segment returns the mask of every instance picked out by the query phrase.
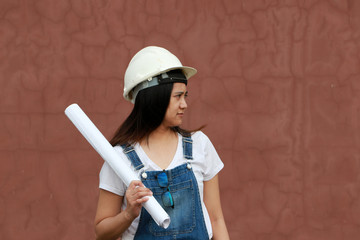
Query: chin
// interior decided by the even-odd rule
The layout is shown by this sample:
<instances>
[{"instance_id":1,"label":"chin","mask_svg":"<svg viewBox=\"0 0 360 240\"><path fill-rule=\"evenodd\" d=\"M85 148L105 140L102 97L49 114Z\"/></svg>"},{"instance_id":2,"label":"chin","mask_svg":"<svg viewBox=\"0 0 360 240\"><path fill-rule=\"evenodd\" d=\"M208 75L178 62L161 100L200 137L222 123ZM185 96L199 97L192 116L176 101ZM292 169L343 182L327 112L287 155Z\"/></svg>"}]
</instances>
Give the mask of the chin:
<instances>
[{"instance_id":1,"label":"chin","mask_svg":"<svg viewBox=\"0 0 360 240\"><path fill-rule=\"evenodd\" d=\"M171 128L180 127L181 124L173 124L172 123Z\"/></svg>"}]
</instances>

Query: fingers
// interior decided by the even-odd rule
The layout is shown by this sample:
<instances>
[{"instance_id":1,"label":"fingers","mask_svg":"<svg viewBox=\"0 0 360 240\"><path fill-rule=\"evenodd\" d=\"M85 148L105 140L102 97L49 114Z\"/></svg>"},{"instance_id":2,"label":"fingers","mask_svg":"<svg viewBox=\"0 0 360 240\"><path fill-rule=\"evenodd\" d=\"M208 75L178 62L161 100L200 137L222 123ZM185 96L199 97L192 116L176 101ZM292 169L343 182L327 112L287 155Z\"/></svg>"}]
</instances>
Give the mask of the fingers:
<instances>
[{"instance_id":1,"label":"fingers","mask_svg":"<svg viewBox=\"0 0 360 240\"><path fill-rule=\"evenodd\" d=\"M142 203L148 201L150 195L151 196L152 196L152 192L148 189L145 190L140 192L139 191L136 195L135 193L136 202L138 203Z\"/></svg>"},{"instance_id":2,"label":"fingers","mask_svg":"<svg viewBox=\"0 0 360 240\"><path fill-rule=\"evenodd\" d=\"M144 187L140 187L136 189L137 191L136 195L135 193L135 197L137 200L137 202L144 202L144 197L152 196L152 193L150 189ZM147 199L149 198L145 198L145 200Z\"/></svg>"},{"instance_id":3,"label":"fingers","mask_svg":"<svg viewBox=\"0 0 360 240\"><path fill-rule=\"evenodd\" d=\"M145 187L143 183L139 180L135 180L131 181L131 182L129 186L130 189L134 189L138 187Z\"/></svg>"},{"instance_id":4,"label":"fingers","mask_svg":"<svg viewBox=\"0 0 360 240\"><path fill-rule=\"evenodd\" d=\"M139 180L135 180L130 183L130 184L125 194L126 196L127 204L126 211L131 215L129 216L137 217L140 213L140 211L142 207L142 203L143 203L149 200L149 196L152 196L152 193L150 189L146 188L144 184L140 181Z\"/></svg>"},{"instance_id":5,"label":"fingers","mask_svg":"<svg viewBox=\"0 0 360 240\"><path fill-rule=\"evenodd\" d=\"M131 200L139 204L147 201L148 200L148 196L152 196L152 194L151 190L145 187L141 181L139 181L135 180L134 182L133 180L129 186L127 194L128 194L130 202Z\"/></svg>"}]
</instances>

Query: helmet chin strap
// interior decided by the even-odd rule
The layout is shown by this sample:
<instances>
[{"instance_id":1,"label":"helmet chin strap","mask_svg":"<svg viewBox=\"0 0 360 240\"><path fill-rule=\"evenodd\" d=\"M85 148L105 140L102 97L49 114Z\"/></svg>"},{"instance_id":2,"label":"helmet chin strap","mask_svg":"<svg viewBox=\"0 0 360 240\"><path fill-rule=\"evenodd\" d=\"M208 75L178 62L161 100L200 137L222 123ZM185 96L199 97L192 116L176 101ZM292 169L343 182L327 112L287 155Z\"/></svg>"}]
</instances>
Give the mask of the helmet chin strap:
<instances>
[{"instance_id":1,"label":"helmet chin strap","mask_svg":"<svg viewBox=\"0 0 360 240\"><path fill-rule=\"evenodd\" d=\"M151 87L164 84L178 82L183 83L187 85L187 79L181 70L171 70L173 71L166 72L153 77L151 77L137 85L133 90L131 94L132 94L132 101L134 104L137 94L142 90Z\"/></svg>"}]
</instances>

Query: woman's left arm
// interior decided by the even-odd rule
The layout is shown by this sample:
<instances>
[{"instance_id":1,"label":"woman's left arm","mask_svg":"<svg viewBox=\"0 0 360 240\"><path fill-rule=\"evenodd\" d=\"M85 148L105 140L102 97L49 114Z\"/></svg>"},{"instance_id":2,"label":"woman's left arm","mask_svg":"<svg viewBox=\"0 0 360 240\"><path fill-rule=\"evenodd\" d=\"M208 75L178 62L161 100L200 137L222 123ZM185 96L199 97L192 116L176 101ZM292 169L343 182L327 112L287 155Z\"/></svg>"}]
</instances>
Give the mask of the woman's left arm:
<instances>
[{"instance_id":1,"label":"woman's left arm","mask_svg":"<svg viewBox=\"0 0 360 240\"><path fill-rule=\"evenodd\" d=\"M210 180L204 182L204 202L208 211L210 218L213 230L213 240L226 240L230 239L228 233L223 215L220 198L219 184L218 175L217 175Z\"/></svg>"}]
</instances>

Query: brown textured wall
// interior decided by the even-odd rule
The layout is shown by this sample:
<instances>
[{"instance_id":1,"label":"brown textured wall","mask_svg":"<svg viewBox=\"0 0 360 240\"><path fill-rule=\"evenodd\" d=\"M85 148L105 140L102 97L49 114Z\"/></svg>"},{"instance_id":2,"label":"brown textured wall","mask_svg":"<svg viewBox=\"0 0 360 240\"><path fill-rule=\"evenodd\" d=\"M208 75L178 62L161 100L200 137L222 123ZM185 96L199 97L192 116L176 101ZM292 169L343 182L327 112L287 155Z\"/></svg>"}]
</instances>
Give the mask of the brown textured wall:
<instances>
[{"instance_id":1,"label":"brown textured wall","mask_svg":"<svg viewBox=\"0 0 360 240\"><path fill-rule=\"evenodd\" d=\"M190 83L189 108L185 125L192 128L207 123L205 131L213 142L226 166L220 176L223 207L231 239L258 240L360 240L360 81L359 49L360 45L360 0L177 0L0 0L0 239L94 239L93 224L98 192L98 174L102 161L62 112L68 105L75 102L81 106L104 134L109 137L133 107L122 99L122 78L128 61L135 52L147 45L163 46L178 55L184 64L196 67L200 72Z\"/></svg>"}]
</instances>

